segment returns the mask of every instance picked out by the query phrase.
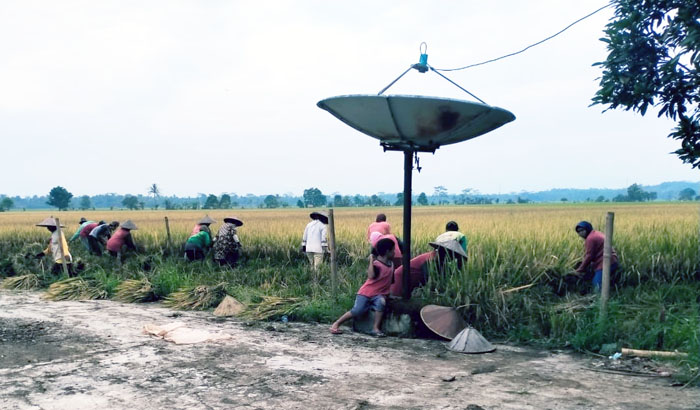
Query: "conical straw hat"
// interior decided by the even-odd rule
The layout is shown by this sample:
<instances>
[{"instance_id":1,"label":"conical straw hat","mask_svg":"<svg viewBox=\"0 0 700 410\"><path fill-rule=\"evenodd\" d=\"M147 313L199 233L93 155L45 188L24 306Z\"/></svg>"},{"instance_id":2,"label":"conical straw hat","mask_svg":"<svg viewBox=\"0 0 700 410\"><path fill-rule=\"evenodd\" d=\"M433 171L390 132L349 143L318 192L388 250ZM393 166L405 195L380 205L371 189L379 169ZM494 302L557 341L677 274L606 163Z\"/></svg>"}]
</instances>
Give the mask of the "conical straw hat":
<instances>
[{"instance_id":1,"label":"conical straw hat","mask_svg":"<svg viewBox=\"0 0 700 410\"><path fill-rule=\"evenodd\" d=\"M310 213L310 218L320 220L322 223L327 224L328 222L328 213L325 211L314 211Z\"/></svg>"},{"instance_id":2,"label":"conical straw hat","mask_svg":"<svg viewBox=\"0 0 700 410\"><path fill-rule=\"evenodd\" d=\"M234 298L228 295L226 295L222 301L213 312L215 316L234 316L239 314L245 309L245 305L238 301Z\"/></svg>"},{"instance_id":3,"label":"conical straw hat","mask_svg":"<svg viewBox=\"0 0 700 410\"><path fill-rule=\"evenodd\" d=\"M429 245L433 246L434 248L441 247L454 252L466 258L468 257L464 250L459 243L459 242L453 239L448 239L446 240L441 240L429 243Z\"/></svg>"},{"instance_id":4,"label":"conical straw hat","mask_svg":"<svg viewBox=\"0 0 700 410\"><path fill-rule=\"evenodd\" d=\"M234 216L228 216L224 218L224 222L232 223L237 226L239 226L239 227L243 225L243 223L241 220Z\"/></svg>"},{"instance_id":5,"label":"conical straw hat","mask_svg":"<svg viewBox=\"0 0 700 410\"><path fill-rule=\"evenodd\" d=\"M206 214L203 218L198 221L198 224L212 224L216 222L216 221L207 215Z\"/></svg>"},{"instance_id":6,"label":"conical straw hat","mask_svg":"<svg viewBox=\"0 0 700 410\"><path fill-rule=\"evenodd\" d=\"M422 320L428 328L436 334L446 339L452 339L463 329L468 325L466 323L458 312L454 308L435 305L427 305L421 309L420 314Z\"/></svg>"},{"instance_id":7,"label":"conical straw hat","mask_svg":"<svg viewBox=\"0 0 700 410\"><path fill-rule=\"evenodd\" d=\"M121 224L121 228L130 230L134 230L138 229L136 225L129 219L127 220Z\"/></svg>"},{"instance_id":8,"label":"conical straw hat","mask_svg":"<svg viewBox=\"0 0 700 410\"><path fill-rule=\"evenodd\" d=\"M36 226L47 227L54 227L56 226L56 222L55 218L51 217L47 217L49 218L46 218L42 221L40 223L36 224ZM62 225L61 223L61 227L64 227L63 223Z\"/></svg>"},{"instance_id":9,"label":"conical straw hat","mask_svg":"<svg viewBox=\"0 0 700 410\"><path fill-rule=\"evenodd\" d=\"M450 351L465 353L485 353L493 351L497 349L475 329L469 326L464 329L456 336L452 340L447 347Z\"/></svg>"}]
</instances>

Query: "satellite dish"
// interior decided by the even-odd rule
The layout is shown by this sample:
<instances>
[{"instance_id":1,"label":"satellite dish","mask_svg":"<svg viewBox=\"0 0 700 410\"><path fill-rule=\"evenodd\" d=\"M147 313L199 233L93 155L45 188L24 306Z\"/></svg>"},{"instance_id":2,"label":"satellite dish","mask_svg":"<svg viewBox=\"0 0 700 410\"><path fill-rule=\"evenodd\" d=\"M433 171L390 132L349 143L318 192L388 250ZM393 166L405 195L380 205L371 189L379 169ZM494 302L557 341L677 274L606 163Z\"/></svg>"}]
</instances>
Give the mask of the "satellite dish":
<instances>
[{"instance_id":1,"label":"satellite dish","mask_svg":"<svg viewBox=\"0 0 700 410\"><path fill-rule=\"evenodd\" d=\"M318 102L318 107L326 110L345 123L363 133L380 140L383 145L396 149L410 149L416 151L433 151L443 145L451 144L471 139L486 133L514 120L515 116L507 110L480 103L446 98L409 95L346 95L328 98Z\"/></svg>"}]
</instances>

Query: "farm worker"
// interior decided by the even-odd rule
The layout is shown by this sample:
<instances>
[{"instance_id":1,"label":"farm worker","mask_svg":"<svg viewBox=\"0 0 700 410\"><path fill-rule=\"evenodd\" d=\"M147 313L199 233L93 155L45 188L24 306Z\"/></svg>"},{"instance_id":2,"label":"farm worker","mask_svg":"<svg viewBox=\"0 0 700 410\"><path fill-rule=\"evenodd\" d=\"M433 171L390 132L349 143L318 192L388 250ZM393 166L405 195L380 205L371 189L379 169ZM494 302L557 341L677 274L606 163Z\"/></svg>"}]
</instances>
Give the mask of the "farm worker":
<instances>
[{"instance_id":1,"label":"farm worker","mask_svg":"<svg viewBox=\"0 0 700 410\"><path fill-rule=\"evenodd\" d=\"M136 225L131 220L127 220L122 223L119 229L107 240L106 248L111 256L116 257L121 261L126 250L137 250L130 231L138 229Z\"/></svg>"},{"instance_id":2,"label":"farm worker","mask_svg":"<svg viewBox=\"0 0 700 410\"><path fill-rule=\"evenodd\" d=\"M104 221L99 221L102 222L97 226L91 230L87 238L90 246L90 253L98 256L102 256L103 248L107 242L110 238L113 231L119 226L119 222L114 221L107 225Z\"/></svg>"},{"instance_id":3,"label":"farm worker","mask_svg":"<svg viewBox=\"0 0 700 410\"><path fill-rule=\"evenodd\" d=\"M604 249L605 235L602 233L593 229L592 225L586 221L581 221L576 225L575 229L578 235L584 239L584 253L583 260L575 272L578 276L584 275L585 280L590 278L586 274L593 270L592 282L595 289L600 289L602 282L602 271L604 255ZM610 273L612 274L618 269L617 254L612 248Z\"/></svg>"},{"instance_id":4,"label":"farm worker","mask_svg":"<svg viewBox=\"0 0 700 410\"><path fill-rule=\"evenodd\" d=\"M89 235L93 229L102 224L106 222L100 221L98 222L92 222L85 225L80 232L79 236L81 241L85 247L88 252L91 252L91 248L89 239Z\"/></svg>"},{"instance_id":5,"label":"farm worker","mask_svg":"<svg viewBox=\"0 0 700 410\"><path fill-rule=\"evenodd\" d=\"M242 226L244 222L233 216L224 217L224 222L219 229L213 246L214 258L220 265L229 265L230 267L234 267L241 254L241 244L237 234L236 228Z\"/></svg>"},{"instance_id":6,"label":"farm worker","mask_svg":"<svg viewBox=\"0 0 700 410\"><path fill-rule=\"evenodd\" d=\"M340 325L351 318L361 316L371 309L375 312L373 328L370 334L376 337L382 337L386 335L380 331L380 326L386 302L386 297L389 293L392 280L394 273L394 267L392 261L394 257L394 248L395 244L388 237L380 240L376 243L375 250L369 257L369 264L367 270L367 279L357 292L355 302L353 308L344 314L332 324L329 331L333 334L341 334Z\"/></svg>"},{"instance_id":7,"label":"farm worker","mask_svg":"<svg viewBox=\"0 0 700 410\"><path fill-rule=\"evenodd\" d=\"M435 242L439 242L443 240L448 240L450 239L457 240L466 254L467 251L468 239L463 233L459 232L458 224L454 221L449 221L446 225L446 232L440 235L436 238Z\"/></svg>"},{"instance_id":8,"label":"farm worker","mask_svg":"<svg viewBox=\"0 0 700 410\"><path fill-rule=\"evenodd\" d=\"M409 267L410 271L409 275L410 279L410 283L409 287L410 291L425 284L428 278L428 269L431 261L436 261L437 271L440 275L445 273L445 263L449 260L455 260L459 269L461 269L462 261L467 259L467 255L463 250L459 242L453 239L445 239L429 243L434 249L434 250L421 254L411 259ZM403 296L403 275L404 267L402 266L395 269L394 280L391 286L391 295L396 296Z\"/></svg>"},{"instance_id":9,"label":"farm worker","mask_svg":"<svg viewBox=\"0 0 700 410\"><path fill-rule=\"evenodd\" d=\"M375 231L370 234L370 243L373 249L376 247L377 242L382 239L387 238L391 240L395 245L393 261L395 267L401 266L402 262L402 254L401 250L402 244L400 240L396 236L392 234L381 234Z\"/></svg>"},{"instance_id":10,"label":"farm worker","mask_svg":"<svg viewBox=\"0 0 700 410\"><path fill-rule=\"evenodd\" d=\"M90 221L83 217L81 217L79 223L79 227L72 236L69 240L69 242L73 242L76 239L80 239L82 243L86 250L90 250L88 241L86 236L82 236L80 235L83 230L87 225L94 224L94 221Z\"/></svg>"},{"instance_id":11,"label":"farm worker","mask_svg":"<svg viewBox=\"0 0 700 410\"><path fill-rule=\"evenodd\" d=\"M210 233L211 234L210 228L210 224L217 222L207 215L206 215L201 219L200 219L194 227L190 235L194 235L202 230L204 230Z\"/></svg>"},{"instance_id":12,"label":"farm worker","mask_svg":"<svg viewBox=\"0 0 700 410\"><path fill-rule=\"evenodd\" d=\"M380 212L376 217L376 221L370 224L367 230L367 239L371 244L371 239L370 237L373 232L378 232L382 235L391 234L391 229L390 225L386 220L386 215Z\"/></svg>"},{"instance_id":13,"label":"farm worker","mask_svg":"<svg viewBox=\"0 0 700 410\"><path fill-rule=\"evenodd\" d=\"M36 255L37 259L43 258L47 254L51 252L54 262L51 270L52 274L59 275L62 270L62 265L65 260L68 270L69 276L74 276L72 265L72 259L65 236L62 232L58 232L55 218L47 218L37 225L45 227L51 232L51 236L47 248Z\"/></svg>"},{"instance_id":14,"label":"farm worker","mask_svg":"<svg viewBox=\"0 0 700 410\"><path fill-rule=\"evenodd\" d=\"M311 220L305 228L302 239L301 251L305 253L313 269L316 270L319 268L323 261L324 254L328 252L327 241L327 230L326 226L328 222L328 216L323 212L318 212L314 211L310 215Z\"/></svg>"},{"instance_id":15,"label":"farm worker","mask_svg":"<svg viewBox=\"0 0 700 410\"><path fill-rule=\"evenodd\" d=\"M206 252L212 244L211 236L207 228L201 230L195 234L191 235L186 242L185 247L185 257L188 261L203 260Z\"/></svg>"}]
</instances>

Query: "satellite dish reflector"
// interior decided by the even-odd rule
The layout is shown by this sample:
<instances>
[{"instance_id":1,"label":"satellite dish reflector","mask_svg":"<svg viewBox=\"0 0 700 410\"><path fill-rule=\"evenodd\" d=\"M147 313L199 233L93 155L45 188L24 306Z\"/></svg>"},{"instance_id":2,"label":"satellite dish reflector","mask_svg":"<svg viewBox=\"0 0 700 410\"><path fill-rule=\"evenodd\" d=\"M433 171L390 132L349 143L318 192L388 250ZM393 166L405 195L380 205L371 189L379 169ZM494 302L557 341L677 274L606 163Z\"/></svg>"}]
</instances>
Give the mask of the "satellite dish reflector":
<instances>
[{"instance_id":1,"label":"satellite dish reflector","mask_svg":"<svg viewBox=\"0 0 700 410\"><path fill-rule=\"evenodd\" d=\"M459 332L467 326L460 314L452 307L447 307L436 305L425 305L420 311L420 316L426 327L436 334L446 339L450 340L457 336Z\"/></svg>"},{"instance_id":2,"label":"satellite dish reflector","mask_svg":"<svg viewBox=\"0 0 700 410\"><path fill-rule=\"evenodd\" d=\"M361 132L378 139L385 145L398 148L409 148L420 150L433 151L440 146L464 141L486 133L514 120L515 116L507 110L475 102L435 97L404 95L345 95L325 99L317 103L318 107L326 110L345 123Z\"/></svg>"},{"instance_id":3,"label":"satellite dish reflector","mask_svg":"<svg viewBox=\"0 0 700 410\"><path fill-rule=\"evenodd\" d=\"M458 335L454 337L447 347L450 351L465 353L485 353L494 351L497 349L475 329L469 326L461 331Z\"/></svg>"}]
</instances>

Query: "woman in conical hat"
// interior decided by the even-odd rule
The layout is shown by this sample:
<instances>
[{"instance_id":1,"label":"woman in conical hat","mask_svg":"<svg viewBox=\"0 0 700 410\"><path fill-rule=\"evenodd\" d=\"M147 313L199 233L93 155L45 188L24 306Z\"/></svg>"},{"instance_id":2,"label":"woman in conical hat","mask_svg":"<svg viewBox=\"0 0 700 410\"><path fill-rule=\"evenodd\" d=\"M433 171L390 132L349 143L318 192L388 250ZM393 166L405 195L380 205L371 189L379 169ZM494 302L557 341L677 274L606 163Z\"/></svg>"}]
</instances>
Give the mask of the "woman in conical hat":
<instances>
[{"instance_id":1,"label":"woman in conical hat","mask_svg":"<svg viewBox=\"0 0 700 410\"><path fill-rule=\"evenodd\" d=\"M138 229L136 225L131 220L127 220L121 224L119 229L115 232L107 242L106 248L111 256L116 257L121 261L127 250L136 251L136 246L130 231Z\"/></svg>"},{"instance_id":2,"label":"woman in conical hat","mask_svg":"<svg viewBox=\"0 0 700 410\"><path fill-rule=\"evenodd\" d=\"M237 235L237 228L243 225L242 221L234 216L228 216L224 218L224 223L219 229L213 246L214 258L220 265L227 265L231 267L234 267L242 252L242 247L239 239Z\"/></svg>"},{"instance_id":3,"label":"woman in conical hat","mask_svg":"<svg viewBox=\"0 0 700 410\"><path fill-rule=\"evenodd\" d=\"M51 232L51 236L47 248L35 256L39 259L42 258L50 252L54 261L51 271L53 275L61 275L63 262L65 261L68 271L69 276L73 276L72 259L65 236L57 227L56 220L52 217L45 219L36 226L46 227Z\"/></svg>"}]
</instances>

